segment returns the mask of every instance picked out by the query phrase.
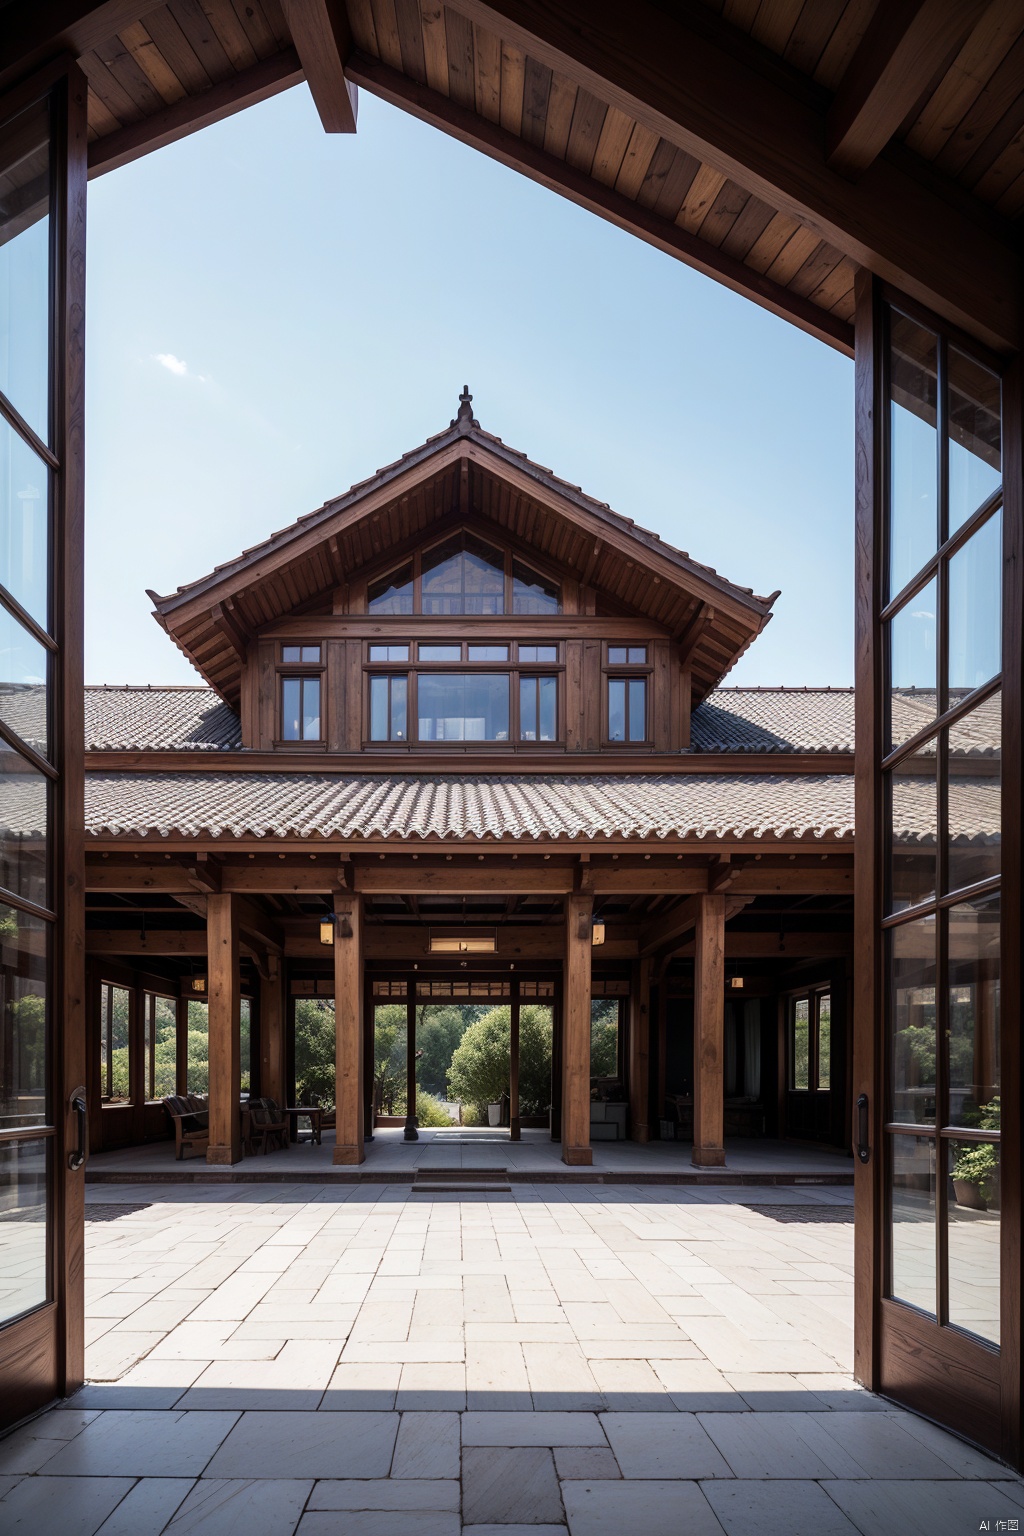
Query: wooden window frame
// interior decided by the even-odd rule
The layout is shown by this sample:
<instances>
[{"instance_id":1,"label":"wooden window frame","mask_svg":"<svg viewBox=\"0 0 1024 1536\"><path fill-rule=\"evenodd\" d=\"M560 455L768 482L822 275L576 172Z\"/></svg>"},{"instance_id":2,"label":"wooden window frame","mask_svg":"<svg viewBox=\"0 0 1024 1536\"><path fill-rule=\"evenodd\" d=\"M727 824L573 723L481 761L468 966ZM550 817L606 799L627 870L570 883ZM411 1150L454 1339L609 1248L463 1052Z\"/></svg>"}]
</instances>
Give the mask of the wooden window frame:
<instances>
[{"instance_id":1,"label":"wooden window frame","mask_svg":"<svg viewBox=\"0 0 1024 1536\"><path fill-rule=\"evenodd\" d=\"M448 531L405 558L368 579L366 589L366 612L373 617L373 611L370 607L369 588L387 580L393 574L398 574L408 566L412 566L412 615L377 615L381 617L426 617L440 621L449 618L456 621L467 618L504 619L522 622L543 618L556 618L565 613L565 583L561 577L535 560L515 552L509 545L492 541L487 534L468 529ZM422 584L424 563L436 550L460 536L471 539L500 556L503 577L502 612L494 615L469 614L465 612L446 614L424 614ZM557 606L553 613L534 614L515 612L513 567L516 563L558 590Z\"/></svg>"},{"instance_id":2,"label":"wooden window frame","mask_svg":"<svg viewBox=\"0 0 1024 1536\"><path fill-rule=\"evenodd\" d=\"M787 1091L791 1094L806 1094L814 1096L831 1092L831 1082L825 1086L820 1085L820 1006L822 997L831 997L833 989L829 982L805 987L787 994L786 1009L786 1073ZM795 1014L797 1003L808 1001L808 1087L798 1087L795 1083ZM829 1078L832 1074L831 1040Z\"/></svg>"},{"instance_id":3,"label":"wooden window frame","mask_svg":"<svg viewBox=\"0 0 1024 1536\"><path fill-rule=\"evenodd\" d=\"M275 661L275 733L274 748L292 751L326 751L328 736L328 723L327 714L328 702L326 646L322 641L318 642L321 660L317 663L286 663L283 659L285 649L294 646L312 645L309 641L283 640L277 642ZM301 682L315 678L320 682L320 735L316 738L286 739L284 735L283 700L283 685L286 680L296 679Z\"/></svg>"},{"instance_id":4,"label":"wooden window frame","mask_svg":"<svg viewBox=\"0 0 1024 1536\"><path fill-rule=\"evenodd\" d=\"M133 1102L132 1084L133 1070L133 1055L136 1026L137 1001L136 988L122 982L112 981L101 975L99 983L100 1008L99 1029L100 1083L101 1109L131 1106ZM128 1026L127 1030L129 1083L128 1093L124 1096L113 1096L112 1035L112 1011L113 993L115 989L126 993L128 997ZM107 1043L104 1048L104 1032ZM106 998L103 989L108 989Z\"/></svg>"},{"instance_id":5,"label":"wooden window frame","mask_svg":"<svg viewBox=\"0 0 1024 1536\"><path fill-rule=\"evenodd\" d=\"M155 1014L155 1006L151 1011L150 1000L160 998L174 1005L177 1015L177 1007L179 1000L174 994L143 986L141 992L142 1029L141 1036L143 1056L143 1099L146 1104L158 1103L162 1101L155 1096L155 1026L151 1038L147 1039L147 1028L150 1022L150 1013ZM175 1084L178 1079L178 1049L179 1043L176 1032L175 1053Z\"/></svg>"},{"instance_id":6,"label":"wooden window frame","mask_svg":"<svg viewBox=\"0 0 1024 1536\"><path fill-rule=\"evenodd\" d=\"M614 1002L617 1006L616 1039L616 1069L615 1074L599 1076L591 1072L590 1083L624 1083L624 1037L627 1012L628 994L611 994L592 988L591 1004L599 1002ZM594 1024L591 1019L591 1031Z\"/></svg>"},{"instance_id":7,"label":"wooden window frame","mask_svg":"<svg viewBox=\"0 0 1024 1536\"><path fill-rule=\"evenodd\" d=\"M651 640L643 641L647 658L645 664L611 663L609 659L611 649L620 647L624 642L605 642L602 648L601 718L602 748L606 750L642 752L650 752L654 742L653 701L653 681L654 667L651 659L652 647ZM645 679L644 735L642 740L611 740L610 735L610 683L613 679L634 680L640 678ZM626 728L628 733L629 723L628 689L626 703ZM626 641L627 648L635 642Z\"/></svg>"},{"instance_id":8,"label":"wooden window frame","mask_svg":"<svg viewBox=\"0 0 1024 1536\"><path fill-rule=\"evenodd\" d=\"M369 664L364 671L363 697L364 745L376 748L408 747L411 743L410 730L410 719L412 711L412 674L407 670L395 670L396 663L377 663ZM372 711L371 691L373 681L381 677L388 682L388 698L387 713L389 733L391 722L391 693L393 681L402 680L406 682L406 732L404 738L391 737L375 738L371 737Z\"/></svg>"}]
</instances>

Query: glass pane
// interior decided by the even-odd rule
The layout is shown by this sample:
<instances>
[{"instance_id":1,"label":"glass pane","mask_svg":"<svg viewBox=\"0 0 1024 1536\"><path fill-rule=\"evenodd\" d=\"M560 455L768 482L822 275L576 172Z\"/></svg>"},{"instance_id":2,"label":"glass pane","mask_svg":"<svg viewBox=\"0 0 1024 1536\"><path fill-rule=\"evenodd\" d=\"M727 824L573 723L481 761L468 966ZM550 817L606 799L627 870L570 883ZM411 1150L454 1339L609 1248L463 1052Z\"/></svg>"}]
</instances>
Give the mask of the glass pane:
<instances>
[{"instance_id":1,"label":"glass pane","mask_svg":"<svg viewBox=\"0 0 1024 1536\"><path fill-rule=\"evenodd\" d=\"M628 680L629 741L638 742L646 740L646 678L632 678Z\"/></svg>"},{"instance_id":2,"label":"glass pane","mask_svg":"<svg viewBox=\"0 0 1024 1536\"><path fill-rule=\"evenodd\" d=\"M831 1003L830 994L824 993L819 996L818 1003L818 1076L817 1087L821 1090L830 1089L830 1044L831 1022Z\"/></svg>"},{"instance_id":3,"label":"glass pane","mask_svg":"<svg viewBox=\"0 0 1024 1536\"><path fill-rule=\"evenodd\" d=\"M998 1143L973 1141L948 1144L948 1170L952 1183L952 1195L947 1204L949 1322L997 1345L1000 1338L1000 1149Z\"/></svg>"},{"instance_id":4,"label":"glass pane","mask_svg":"<svg viewBox=\"0 0 1024 1536\"><path fill-rule=\"evenodd\" d=\"M301 720L301 678L283 678L282 683L282 740L301 740L300 726Z\"/></svg>"},{"instance_id":5,"label":"glass pane","mask_svg":"<svg viewBox=\"0 0 1024 1536\"><path fill-rule=\"evenodd\" d=\"M999 672L1001 664L1002 521L1001 512L992 516L951 559L949 565L949 669L950 707L957 703L957 695L971 690L988 681Z\"/></svg>"},{"instance_id":6,"label":"glass pane","mask_svg":"<svg viewBox=\"0 0 1024 1536\"><path fill-rule=\"evenodd\" d=\"M389 679L385 676L370 676L370 723L369 740L374 741L384 741L388 739L389 705Z\"/></svg>"},{"instance_id":7,"label":"glass pane","mask_svg":"<svg viewBox=\"0 0 1024 1536\"><path fill-rule=\"evenodd\" d=\"M891 1293L894 1298L913 1305L934 1316L936 1311L935 1150L932 1138L898 1135L891 1138L892 1154L892 1272Z\"/></svg>"},{"instance_id":8,"label":"glass pane","mask_svg":"<svg viewBox=\"0 0 1024 1536\"><path fill-rule=\"evenodd\" d=\"M469 614L496 615L504 612L504 562L500 553L469 537L451 541L424 556L422 570L422 609L425 614Z\"/></svg>"},{"instance_id":9,"label":"glass pane","mask_svg":"<svg viewBox=\"0 0 1024 1536\"><path fill-rule=\"evenodd\" d=\"M46 1302L49 1297L47 1250L47 1176L50 1142L46 1139L0 1145L0 1323L5 1323Z\"/></svg>"},{"instance_id":10,"label":"glass pane","mask_svg":"<svg viewBox=\"0 0 1024 1536\"><path fill-rule=\"evenodd\" d=\"M46 777L0 739L0 886L43 907L49 907L47 866L48 784Z\"/></svg>"},{"instance_id":11,"label":"glass pane","mask_svg":"<svg viewBox=\"0 0 1024 1536\"><path fill-rule=\"evenodd\" d=\"M49 469L4 418L0 418L0 582L43 628L48 624L48 569ZM4 355L0 335L0 359ZM0 246L0 264L3 258L3 250Z\"/></svg>"},{"instance_id":12,"label":"glass pane","mask_svg":"<svg viewBox=\"0 0 1024 1536\"><path fill-rule=\"evenodd\" d=\"M48 366L49 362L49 124L46 103L38 103L5 127L0 156L0 389L42 440L49 442Z\"/></svg>"},{"instance_id":13,"label":"glass pane","mask_svg":"<svg viewBox=\"0 0 1024 1536\"><path fill-rule=\"evenodd\" d=\"M933 898L936 892L937 848L937 824L936 743L933 739L920 751L906 759L888 776L891 790L890 833L890 883L889 910L894 912Z\"/></svg>"},{"instance_id":14,"label":"glass pane","mask_svg":"<svg viewBox=\"0 0 1024 1536\"><path fill-rule=\"evenodd\" d=\"M937 662L936 639L937 587L934 579L889 620L890 690L890 745L893 749L926 727L937 715L936 672Z\"/></svg>"},{"instance_id":15,"label":"glass pane","mask_svg":"<svg viewBox=\"0 0 1024 1536\"><path fill-rule=\"evenodd\" d=\"M305 678L302 685L303 715L303 740L319 740L321 736L320 719L320 678Z\"/></svg>"},{"instance_id":16,"label":"glass pane","mask_svg":"<svg viewBox=\"0 0 1024 1536\"><path fill-rule=\"evenodd\" d=\"M536 741L538 724L537 719L537 678L525 677L520 679L520 736L523 741Z\"/></svg>"},{"instance_id":17,"label":"glass pane","mask_svg":"<svg viewBox=\"0 0 1024 1536\"><path fill-rule=\"evenodd\" d=\"M951 347L948 354L949 414L949 534L954 533L1001 484L1001 399L999 378Z\"/></svg>"},{"instance_id":18,"label":"glass pane","mask_svg":"<svg viewBox=\"0 0 1024 1536\"><path fill-rule=\"evenodd\" d=\"M422 674L418 681L419 741L457 741L509 740L509 674Z\"/></svg>"},{"instance_id":19,"label":"glass pane","mask_svg":"<svg viewBox=\"0 0 1024 1536\"><path fill-rule=\"evenodd\" d=\"M49 924L8 905L0 903L0 1128L10 1128L47 1124L47 960L49 940Z\"/></svg>"},{"instance_id":20,"label":"glass pane","mask_svg":"<svg viewBox=\"0 0 1024 1536\"><path fill-rule=\"evenodd\" d=\"M158 1100L176 1093L177 1035L176 1028L176 1004L174 999L156 994L147 994L147 1060L149 1064L147 1094L150 1099Z\"/></svg>"},{"instance_id":21,"label":"glass pane","mask_svg":"<svg viewBox=\"0 0 1024 1536\"><path fill-rule=\"evenodd\" d=\"M505 644L469 644L468 649L468 660L478 662L509 661L509 646Z\"/></svg>"},{"instance_id":22,"label":"glass pane","mask_svg":"<svg viewBox=\"0 0 1024 1536\"><path fill-rule=\"evenodd\" d=\"M539 614L556 613L560 611L560 590L558 586L518 562L513 562L513 612L517 614Z\"/></svg>"},{"instance_id":23,"label":"glass pane","mask_svg":"<svg viewBox=\"0 0 1024 1536\"><path fill-rule=\"evenodd\" d=\"M619 678L610 678L608 684L608 741L624 741L626 734L626 680Z\"/></svg>"},{"instance_id":24,"label":"glass pane","mask_svg":"<svg viewBox=\"0 0 1024 1536\"><path fill-rule=\"evenodd\" d=\"M369 585L368 590L368 611L372 613L409 614L413 613L413 570L410 564Z\"/></svg>"},{"instance_id":25,"label":"glass pane","mask_svg":"<svg viewBox=\"0 0 1024 1536\"><path fill-rule=\"evenodd\" d=\"M321 650L319 645L311 646L305 645L300 648L300 659L302 663L309 664L319 664L321 659Z\"/></svg>"},{"instance_id":26,"label":"glass pane","mask_svg":"<svg viewBox=\"0 0 1024 1536\"><path fill-rule=\"evenodd\" d=\"M251 1065L251 1003L249 998L243 997L240 1000L240 1017L239 1021L240 1041L240 1089L243 1094L248 1094L250 1087Z\"/></svg>"},{"instance_id":27,"label":"glass pane","mask_svg":"<svg viewBox=\"0 0 1024 1536\"><path fill-rule=\"evenodd\" d=\"M390 739L402 741L407 740L407 680L405 676L391 678Z\"/></svg>"},{"instance_id":28,"label":"glass pane","mask_svg":"<svg viewBox=\"0 0 1024 1536\"><path fill-rule=\"evenodd\" d=\"M1000 1125L1000 899L997 893L951 907L948 913L949 1051L949 1124L998 1131Z\"/></svg>"},{"instance_id":29,"label":"glass pane","mask_svg":"<svg viewBox=\"0 0 1024 1536\"><path fill-rule=\"evenodd\" d=\"M130 1071L130 1020L131 994L127 989L103 982L101 986L101 1096L104 1101L128 1101L131 1096Z\"/></svg>"},{"instance_id":30,"label":"glass pane","mask_svg":"<svg viewBox=\"0 0 1024 1536\"><path fill-rule=\"evenodd\" d=\"M462 649L460 644L430 644L420 643L418 650L419 661L442 662L457 662L462 660Z\"/></svg>"},{"instance_id":31,"label":"glass pane","mask_svg":"<svg viewBox=\"0 0 1024 1536\"><path fill-rule=\"evenodd\" d=\"M206 1094L209 1090L209 1039L208 1004L189 997L188 1002L187 1072L187 1091L191 1094Z\"/></svg>"},{"instance_id":32,"label":"glass pane","mask_svg":"<svg viewBox=\"0 0 1024 1536\"><path fill-rule=\"evenodd\" d=\"M937 457L937 343L934 335L895 311L891 316L890 382L891 394L890 419L891 446L889 598L895 597L931 557L938 547Z\"/></svg>"},{"instance_id":33,"label":"glass pane","mask_svg":"<svg viewBox=\"0 0 1024 1536\"><path fill-rule=\"evenodd\" d=\"M42 755L47 754L47 650L0 604L0 720Z\"/></svg>"},{"instance_id":34,"label":"glass pane","mask_svg":"<svg viewBox=\"0 0 1024 1536\"><path fill-rule=\"evenodd\" d=\"M635 664L644 665L647 661L647 650L646 646L630 646L627 650L627 660L630 665Z\"/></svg>"},{"instance_id":35,"label":"glass pane","mask_svg":"<svg viewBox=\"0 0 1024 1536\"><path fill-rule=\"evenodd\" d=\"M620 1004L618 999L593 998L591 1002L591 1078L616 1078L619 1074L619 1038Z\"/></svg>"},{"instance_id":36,"label":"glass pane","mask_svg":"<svg viewBox=\"0 0 1024 1536\"><path fill-rule=\"evenodd\" d=\"M935 1091L936 1077L936 919L932 916L907 923L889 931L891 992L892 1088L891 1120L905 1124L934 1124L936 1115Z\"/></svg>"},{"instance_id":37,"label":"glass pane","mask_svg":"<svg viewBox=\"0 0 1024 1536\"><path fill-rule=\"evenodd\" d=\"M557 679L553 677L542 677L538 680L539 700L540 730L539 739L543 741L556 741L558 732L557 723Z\"/></svg>"},{"instance_id":38,"label":"glass pane","mask_svg":"<svg viewBox=\"0 0 1024 1536\"><path fill-rule=\"evenodd\" d=\"M286 645L282 647L282 662L294 664L300 662L301 652L301 647L294 645Z\"/></svg>"},{"instance_id":39,"label":"glass pane","mask_svg":"<svg viewBox=\"0 0 1024 1536\"><path fill-rule=\"evenodd\" d=\"M556 662L558 658L557 645L537 645L519 644L518 653L520 662Z\"/></svg>"},{"instance_id":40,"label":"glass pane","mask_svg":"<svg viewBox=\"0 0 1024 1536\"><path fill-rule=\"evenodd\" d=\"M948 889L953 890L999 874L1001 866L1001 693L996 692L948 730Z\"/></svg>"},{"instance_id":41,"label":"glass pane","mask_svg":"<svg viewBox=\"0 0 1024 1536\"><path fill-rule=\"evenodd\" d=\"M627 658L627 647L623 646L608 646L608 661L609 665L625 665Z\"/></svg>"},{"instance_id":42,"label":"glass pane","mask_svg":"<svg viewBox=\"0 0 1024 1536\"><path fill-rule=\"evenodd\" d=\"M409 657L409 644L384 645L374 644L369 646L369 661L407 661Z\"/></svg>"},{"instance_id":43,"label":"glass pane","mask_svg":"<svg viewBox=\"0 0 1024 1536\"><path fill-rule=\"evenodd\" d=\"M807 997L794 1001L793 1008L791 1078L791 1087L795 1090L805 1090L809 1088L809 1028L810 1006Z\"/></svg>"}]
</instances>

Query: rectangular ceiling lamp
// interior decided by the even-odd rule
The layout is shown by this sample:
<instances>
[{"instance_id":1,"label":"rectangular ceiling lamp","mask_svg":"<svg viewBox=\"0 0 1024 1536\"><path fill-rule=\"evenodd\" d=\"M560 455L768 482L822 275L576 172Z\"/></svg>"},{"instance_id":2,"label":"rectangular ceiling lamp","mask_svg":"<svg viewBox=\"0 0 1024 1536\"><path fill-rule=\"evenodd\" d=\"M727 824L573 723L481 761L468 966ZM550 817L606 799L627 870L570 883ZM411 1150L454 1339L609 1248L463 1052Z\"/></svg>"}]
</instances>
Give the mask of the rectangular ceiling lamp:
<instances>
[{"instance_id":1,"label":"rectangular ceiling lamp","mask_svg":"<svg viewBox=\"0 0 1024 1536\"><path fill-rule=\"evenodd\" d=\"M456 928L448 929L432 928L429 933L429 953L434 954L488 954L497 952L496 930L486 928Z\"/></svg>"}]
</instances>

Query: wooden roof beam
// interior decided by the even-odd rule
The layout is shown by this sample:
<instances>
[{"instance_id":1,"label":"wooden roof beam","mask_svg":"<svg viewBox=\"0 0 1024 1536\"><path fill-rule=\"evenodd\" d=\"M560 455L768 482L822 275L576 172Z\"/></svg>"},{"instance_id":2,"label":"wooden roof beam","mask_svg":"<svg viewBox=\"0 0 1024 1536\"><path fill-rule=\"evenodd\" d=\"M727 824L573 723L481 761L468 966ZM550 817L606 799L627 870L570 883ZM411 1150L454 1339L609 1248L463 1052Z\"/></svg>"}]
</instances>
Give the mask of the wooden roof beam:
<instances>
[{"instance_id":1,"label":"wooden roof beam","mask_svg":"<svg viewBox=\"0 0 1024 1536\"><path fill-rule=\"evenodd\" d=\"M933 169L922 164L919 177L912 155L880 156L854 184L825 162L827 101L811 86L793 83L751 51L738 58L735 31L702 7L670 12L646 0L623 6L615 0L566 0L554 7L545 0L451 0L450 8L570 80L795 219L849 257L1003 354L1018 350L1024 338L1024 286L1020 251L1000 222L953 183L938 187ZM757 296L749 277L746 292Z\"/></svg>"},{"instance_id":2,"label":"wooden roof beam","mask_svg":"<svg viewBox=\"0 0 1024 1536\"><path fill-rule=\"evenodd\" d=\"M827 164L843 175L855 180L874 161L927 90L934 78L967 38L990 0L885 0L878 7L846 70L826 120Z\"/></svg>"},{"instance_id":3,"label":"wooden roof beam","mask_svg":"<svg viewBox=\"0 0 1024 1536\"><path fill-rule=\"evenodd\" d=\"M351 30L343 0L281 0L282 9L324 129L329 133L355 133L357 117L357 86L345 79L344 66L352 48Z\"/></svg>"}]
</instances>

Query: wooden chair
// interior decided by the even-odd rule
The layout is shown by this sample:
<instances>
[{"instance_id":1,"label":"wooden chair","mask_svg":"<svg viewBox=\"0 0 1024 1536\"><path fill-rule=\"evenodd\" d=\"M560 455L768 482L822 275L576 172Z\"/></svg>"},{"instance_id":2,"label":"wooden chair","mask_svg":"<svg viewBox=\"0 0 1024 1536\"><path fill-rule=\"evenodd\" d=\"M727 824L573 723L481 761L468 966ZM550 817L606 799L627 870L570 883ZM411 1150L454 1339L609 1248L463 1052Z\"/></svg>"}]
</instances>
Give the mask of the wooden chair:
<instances>
[{"instance_id":1,"label":"wooden chair","mask_svg":"<svg viewBox=\"0 0 1024 1536\"><path fill-rule=\"evenodd\" d=\"M250 1120L249 1140L253 1150L267 1153L273 1140L282 1151L290 1146L288 1117L273 1099L261 1098L249 1101L248 1107Z\"/></svg>"},{"instance_id":2,"label":"wooden chair","mask_svg":"<svg viewBox=\"0 0 1024 1536\"><path fill-rule=\"evenodd\" d=\"M165 1097L162 1101L174 1127L176 1160L182 1160L186 1150L204 1154L209 1144L209 1113L208 1100L205 1096L193 1095L174 1095Z\"/></svg>"}]
</instances>

